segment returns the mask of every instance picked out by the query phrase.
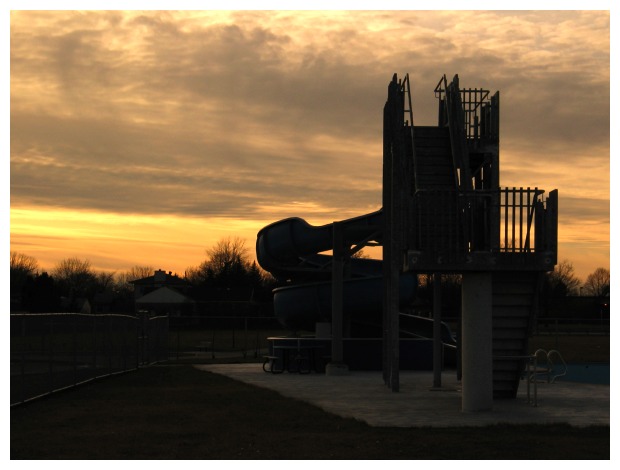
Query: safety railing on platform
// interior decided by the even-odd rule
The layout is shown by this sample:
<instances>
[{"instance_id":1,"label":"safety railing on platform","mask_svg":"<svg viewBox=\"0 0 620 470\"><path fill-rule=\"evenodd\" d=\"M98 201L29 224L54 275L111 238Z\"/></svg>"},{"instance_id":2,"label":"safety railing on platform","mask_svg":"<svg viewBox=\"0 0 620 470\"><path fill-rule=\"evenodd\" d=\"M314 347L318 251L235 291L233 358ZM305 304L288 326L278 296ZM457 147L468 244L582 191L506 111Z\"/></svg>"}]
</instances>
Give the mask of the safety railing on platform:
<instances>
[{"instance_id":1,"label":"safety railing on platform","mask_svg":"<svg viewBox=\"0 0 620 470\"><path fill-rule=\"evenodd\" d=\"M458 88L463 116L463 127L466 138L470 141L477 141L481 139L497 139L499 135L499 91L490 97L490 91L482 88L468 88L464 89ZM439 81L434 91L436 97L439 101L439 126L445 126L449 125L449 114L447 106L450 100L449 94L450 90L445 74ZM458 85L458 74L452 82Z\"/></svg>"},{"instance_id":2,"label":"safety railing on platform","mask_svg":"<svg viewBox=\"0 0 620 470\"><path fill-rule=\"evenodd\" d=\"M11 405L18 404L96 379L124 372L167 359L168 333L168 316L140 316L109 314L51 313L47 314L10 314L11 344L10 365L11 381Z\"/></svg>"},{"instance_id":3,"label":"safety railing on platform","mask_svg":"<svg viewBox=\"0 0 620 470\"><path fill-rule=\"evenodd\" d=\"M555 250L549 241L555 239L553 231L557 224L557 195L552 199L543 200L544 191L537 188L502 188L498 190L481 190L460 192L440 190L420 190L415 193L412 213L416 230L415 249L442 254L447 259L475 251L484 251L502 253L531 253Z\"/></svg>"}]
</instances>

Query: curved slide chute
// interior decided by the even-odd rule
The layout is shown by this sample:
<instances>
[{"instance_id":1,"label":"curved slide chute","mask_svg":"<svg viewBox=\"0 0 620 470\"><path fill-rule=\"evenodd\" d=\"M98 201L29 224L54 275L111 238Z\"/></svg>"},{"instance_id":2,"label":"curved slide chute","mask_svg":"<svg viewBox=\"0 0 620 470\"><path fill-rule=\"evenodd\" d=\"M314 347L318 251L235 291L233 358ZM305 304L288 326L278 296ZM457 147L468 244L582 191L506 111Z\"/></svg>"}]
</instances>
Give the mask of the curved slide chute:
<instances>
[{"instance_id":1,"label":"curved slide chute","mask_svg":"<svg viewBox=\"0 0 620 470\"><path fill-rule=\"evenodd\" d=\"M331 270L331 256L320 253L333 249L333 224L314 226L299 218L287 218L264 227L257 235L256 253L259 264L278 279L289 281L291 285L274 290L274 308L276 316L282 324L293 330L313 330L317 322L331 322ZM352 258L347 269L347 278L343 287L343 315L354 324L380 327L382 315L382 261L362 258ZM370 241L381 243L382 210L339 222L344 226L345 243L355 245ZM414 300L417 284L416 276L412 273L405 273L400 280L400 304L405 305Z\"/></svg>"}]
</instances>

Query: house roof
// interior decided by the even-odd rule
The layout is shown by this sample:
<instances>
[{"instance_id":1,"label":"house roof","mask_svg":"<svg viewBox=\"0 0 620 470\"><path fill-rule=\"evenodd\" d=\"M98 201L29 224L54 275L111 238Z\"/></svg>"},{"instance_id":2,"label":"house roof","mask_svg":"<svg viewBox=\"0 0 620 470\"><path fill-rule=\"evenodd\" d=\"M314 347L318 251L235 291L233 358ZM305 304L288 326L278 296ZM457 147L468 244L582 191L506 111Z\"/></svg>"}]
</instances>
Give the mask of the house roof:
<instances>
[{"instance_id":1,"label":"house roof","mask_svg":"<svg viewBox=\"0 0 620 470\"><path fill-rule=\"evenodd\" d=\"M154 275L149 277L138 279L130 282L131 284L138 285L152 285L159 284L182 285L188 285L189 283L184 279L177 276L169 276L163 281L156 280Z\"/></svg>"},{"instance_id":2,"label":"house roof","mask_svg":"<svg viewBox=\"0 0 620 470\"><path fill-rule=\"evenodd\" d=\"M194 301L188 297L169 287L164 286L141 297L135 300L136 304L170 304L189 303L193 303Z\"/></svg>"},{"instance_id":3,"label":"house roof","mask_svg":"<svg viewBox=\"0 0 620 470\"><path fill-rule=\"evenodd\" d=\"M149 286L158 285L165 285L163 284L172 285L185 286L189 284L185 279L179 277L171 272L166 272L162 270L157 270L154 275L130 281L131 284L138 285L145 285Z\"/></svg>"}]
</instances>

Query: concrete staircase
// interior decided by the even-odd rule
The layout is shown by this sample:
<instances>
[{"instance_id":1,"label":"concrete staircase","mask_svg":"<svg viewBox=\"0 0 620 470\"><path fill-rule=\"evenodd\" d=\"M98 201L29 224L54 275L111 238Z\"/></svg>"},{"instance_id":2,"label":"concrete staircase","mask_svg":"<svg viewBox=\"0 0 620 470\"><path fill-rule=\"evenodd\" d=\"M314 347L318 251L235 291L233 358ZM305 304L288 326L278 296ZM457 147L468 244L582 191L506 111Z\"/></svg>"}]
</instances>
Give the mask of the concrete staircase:
<instances>
[{"instance_id":1,"label":"concrete staircase","mask_svg":"<svg viewBox=\"0 0 620 470\"><path fill-rule=\"evenodd\" d=\"M525 366L525 360L514 357L528 355L528 340L534 313L534 307L537 296L539 273L535 272L510 272L493 272L493 392L494 398L515 398L523 370Z\"/></svg>"}]
</instances>

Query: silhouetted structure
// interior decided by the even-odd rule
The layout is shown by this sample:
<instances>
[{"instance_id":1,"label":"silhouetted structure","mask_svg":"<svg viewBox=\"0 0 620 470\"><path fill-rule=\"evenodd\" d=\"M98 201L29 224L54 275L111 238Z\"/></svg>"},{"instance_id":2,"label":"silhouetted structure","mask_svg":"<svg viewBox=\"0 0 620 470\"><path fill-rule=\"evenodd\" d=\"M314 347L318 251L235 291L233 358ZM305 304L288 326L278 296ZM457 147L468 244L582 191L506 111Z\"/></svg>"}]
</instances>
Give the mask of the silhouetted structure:
<instances>
[{"instance_id":1,"label":"silhouetted structure","mask_svg":"<svg viewBox=\"0 0 620 470\"><path fill-rule=\"evenodd\" d=\"M341 339L354 333L354 327L378 321L383 310L383 367L385 383L397 392L399 380L402 321L401 309L415 298L416 274L432 274L439 282L443 273L457 273L463 276L462 299L463 317L459 341L463 365L463 409L472 411L488 409L493 397L515 397L527 350L527 340L542 274L553 269L557 261L557 189L544 198L544 191L537 188L501 188L499 174L499 91L492 95L484 89L460 89L457 75L450 84L444 75L435 89L438 105L438 126L415 126L408 74L402 81L395 74L388 88L388 98L384 109L383 210L355 218L315 228L299 218L285 219L263 228L257 235L257 258L262 267L278 278L308 283L274 290L274 308L281 321L293 329L307 328L315 322L332 321L332 363L334 373L346 372ZM367 245L383 245L383 263L375 260L351 259L352 255ZM441 346L439 311L436 306L435 345ZM318 254L333 248L333 257ZM441 348L435 348L435 355L441 355ZM441 300L437 290L436 304Z\"/></svg>"},{"instance_id":2,"label":"silhouetted structure","mask_svg":"<svg viewBox=\"0 0 620 470\"><path fill-rule=\"evenodd\" d=\"M383 210L385 215L384 250L385 269L384 326L384 378L393 389L398 390L398 326L398 278L405 271L430 274L457 273L463 274L461 338L464 385L464 408L488 409L490 380L494 397L515 397L527 349L527 340L543 272L552 270L557 261L557 189L543 199L544 191L537 188L501 188L499 174L499 91L492 95L485 89L460 89L458 75L449 83L444 75L434 90L439 102L438 126L414 126L408 75L400 82L395 74L388 88L388 98L384 111L384 177ZM466 380L474 385L474 397L466 406Z\"/></svg>"}]
</instances>

